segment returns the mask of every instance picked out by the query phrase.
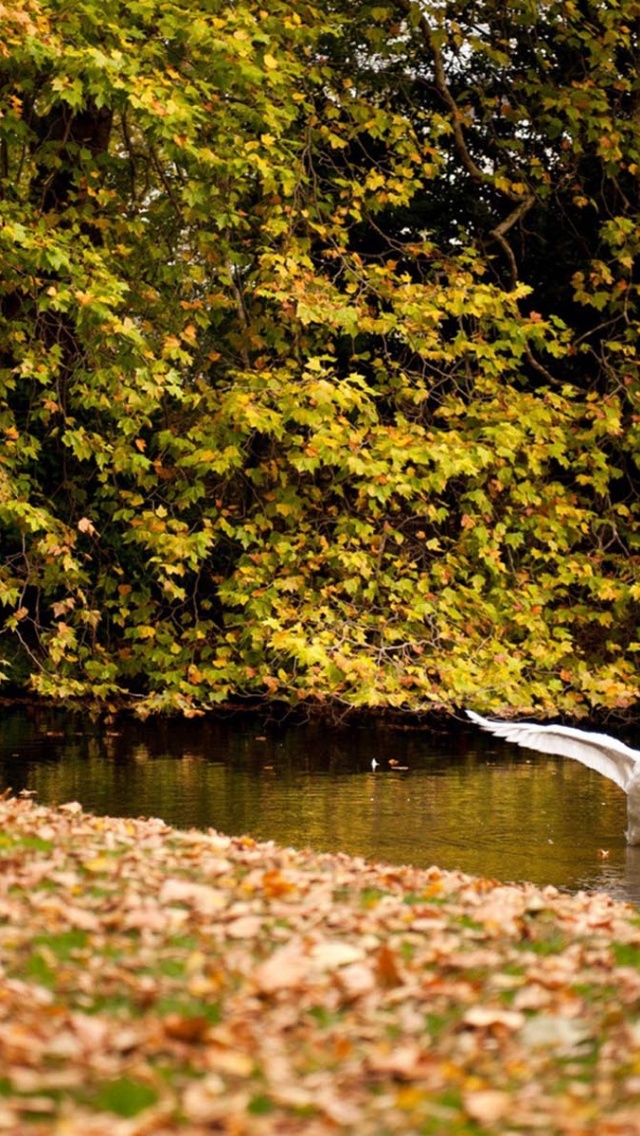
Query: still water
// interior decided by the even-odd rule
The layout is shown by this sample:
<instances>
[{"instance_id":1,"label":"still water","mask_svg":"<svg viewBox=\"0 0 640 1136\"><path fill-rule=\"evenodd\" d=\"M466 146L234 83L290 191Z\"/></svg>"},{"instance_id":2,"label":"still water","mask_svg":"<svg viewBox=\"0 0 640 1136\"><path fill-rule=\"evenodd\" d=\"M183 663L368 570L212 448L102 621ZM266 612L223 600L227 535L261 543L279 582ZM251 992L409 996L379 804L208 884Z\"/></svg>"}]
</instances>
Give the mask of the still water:
<instances>
[{"instance_id":1,"label":"still water","mask_svg":"<svg viewBox=\"0 0 640 1136\"><path fill-rule=\"evenodd\" d=\"M572 761L528 753L464 726L443 730L307 726L274 727L243 716L227 720L124 722L109 730L79 716L4 710L0 715L0 789L31 790L42 804L58 804L75 799L94 814L160 817L174 826L208 828L324 851L342 851L390 863L458 869L478 876L553 885L565 889L605 889L618 897L640 903L640 848L630 850L625 844L626 801L617 786Z\"/></svg>"}]
</instances>

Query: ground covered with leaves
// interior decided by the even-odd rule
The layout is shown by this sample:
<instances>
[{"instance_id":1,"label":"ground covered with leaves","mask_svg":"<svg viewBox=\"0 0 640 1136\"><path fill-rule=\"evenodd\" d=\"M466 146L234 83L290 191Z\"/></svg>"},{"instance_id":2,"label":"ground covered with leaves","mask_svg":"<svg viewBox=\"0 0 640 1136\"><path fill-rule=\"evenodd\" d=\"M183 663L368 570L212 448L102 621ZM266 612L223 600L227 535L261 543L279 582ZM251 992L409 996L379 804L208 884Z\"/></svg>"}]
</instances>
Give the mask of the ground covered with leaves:
<instances>
[{"instance_id":1,"label":"ground covered with leaves","mask_svg":"<svg viewBox=\"0 0 640 1136\"><path fill-rule=\"evenodd\" d=\"M203 831L178 832L159 821L87 816L75 802L53 809L6 795L0 801L0 1133L131 1136L340 1132L376 1136L388 1133L640 1133L640 919L635 909L602 894L573 896L439 871L378 865L341 855L320 855Z\"/></svg>"}]
</instances>

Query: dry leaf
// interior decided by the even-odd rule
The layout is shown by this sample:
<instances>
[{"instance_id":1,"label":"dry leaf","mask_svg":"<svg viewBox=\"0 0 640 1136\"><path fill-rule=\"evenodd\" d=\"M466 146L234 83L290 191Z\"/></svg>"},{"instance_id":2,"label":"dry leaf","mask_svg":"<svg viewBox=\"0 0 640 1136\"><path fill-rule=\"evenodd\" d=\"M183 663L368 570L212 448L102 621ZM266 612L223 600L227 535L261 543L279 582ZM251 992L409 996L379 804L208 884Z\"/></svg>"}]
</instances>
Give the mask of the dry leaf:
<instances>
[{"instance_id":1,"label":"dry leaf","mask_svg":"<svg viewBox=\"0 0 640 1136\"><path fill-rule=\"evenodd\" d=\"M256 967L254 973L254 980L260 991L266 994L272 994L285 989L295 989L302 986L309 972L310 961L301 943L296 939L277 950L267 960Z\"/></svg>"},{"instance_id":2,"label":"dry leaf","mask_svg":"<svg viewBox=\"0 0 640 1136\"><path fill-rule=\"evenodd\" d=\"M332 970L364 959L364 953L362 949L352 944L336 941L324 941L315 945L311 951L312 960L326 970Z\"/></svg>"},{"instance_id":3,"label":"dry leaf","mask_svg":"<svg viewBox=\"0 0 640 1136\"><path fill-rule=\"evenodd\" d=\"M494 1124L508 1116L512 1107L512 1099L509 1093L503 1091L490 1089L467 1091L463 1095L463 1103L466 1111L471 1119L481 1124Z\"/></svg>"},{"instance_id":4,"label":"dry leaf","mask_svg":"<svg viewBox=\"0 0 640 1136\"><path fill-rule=\"evenodd\" d=\"M474 1006L465 1012L462 1020L465 1025L475 1028L486 1028L490 1029L497 1026L511 1031L521 1029L526 1019L523 1014L517 1011L503 1010L499 1008L478 1006Z\"/></svg>"}]
</instances>

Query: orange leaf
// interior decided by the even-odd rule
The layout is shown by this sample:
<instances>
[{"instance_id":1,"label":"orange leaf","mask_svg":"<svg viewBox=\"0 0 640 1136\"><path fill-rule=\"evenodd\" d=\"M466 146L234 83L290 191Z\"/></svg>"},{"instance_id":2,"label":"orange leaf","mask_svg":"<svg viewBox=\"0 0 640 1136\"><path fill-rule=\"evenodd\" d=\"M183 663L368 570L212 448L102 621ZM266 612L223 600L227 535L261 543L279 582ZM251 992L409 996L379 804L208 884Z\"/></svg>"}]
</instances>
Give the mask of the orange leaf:
<instances>
[{"instance_id":1,"label":"orange leaf","mask_svg":"<svg viewBox=\"0 0 640 1136\"><path fill-rule=\"evenodd\" d=\"M401 974L398 966L396 953L384 942L376 954L376 971L379 983L386 988L391 988L400 985L402 982Z\"/></svg>"},{"instance_id":2,"label":"orange leaf","mask_svg":"<svg viewBox=\"0 0 640 1136\"><path fill-rule=\"evenodd\" d=\"M270 898L283 896L295 890L295 886L281 874L280 870L274 869L269 869L263 874L262 884L265 895Z\"/></svg>"}]
</instances>

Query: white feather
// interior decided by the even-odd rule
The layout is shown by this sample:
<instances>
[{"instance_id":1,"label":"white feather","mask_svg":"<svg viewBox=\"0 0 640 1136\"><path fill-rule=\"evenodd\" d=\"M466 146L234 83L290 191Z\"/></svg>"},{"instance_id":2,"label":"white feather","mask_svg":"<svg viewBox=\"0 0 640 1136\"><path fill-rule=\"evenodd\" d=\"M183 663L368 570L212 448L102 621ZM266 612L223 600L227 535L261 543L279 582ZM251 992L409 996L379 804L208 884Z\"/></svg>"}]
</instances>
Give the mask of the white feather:
<instances>
[{"instance_id":1,"label":"white feather","mask_svg":"<svg viewBox=\"0 0 640 1136\"><path fill-rule=\"evenodd\" d=\"M466 711L469 718L483 729L505 740L539 752L567 757L578 761L613 781L626 792L634 775L639 772L640 753L621 742L602 734L588 732L565 726L490 720L484 718L472 711Z\"/></svg>"}]
</instances>

